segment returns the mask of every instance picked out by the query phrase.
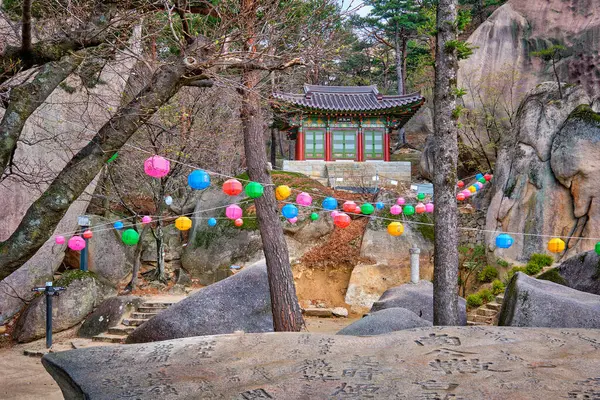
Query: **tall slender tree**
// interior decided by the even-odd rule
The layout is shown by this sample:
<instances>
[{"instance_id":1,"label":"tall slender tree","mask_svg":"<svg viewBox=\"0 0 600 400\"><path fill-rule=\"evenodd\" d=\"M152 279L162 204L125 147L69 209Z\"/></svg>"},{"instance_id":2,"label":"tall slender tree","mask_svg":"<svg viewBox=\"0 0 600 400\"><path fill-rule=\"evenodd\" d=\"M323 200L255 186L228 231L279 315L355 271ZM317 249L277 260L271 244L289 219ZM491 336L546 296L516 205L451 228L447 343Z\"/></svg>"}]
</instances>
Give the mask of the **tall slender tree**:
<instances>
[{"instance_id":1,"label":"tall slender tree","mask_svg":"<svg viewBox=\"0 0 600 400\"><path fill-rule=\"evenodd\" d=\"M434 110L435 143L434 174L435 223L434 232L435 236L434 265L434 325L459 325L458 300L458 230L457 206L454 193L457 180L457 160L458 154L456 112L456 92L459 51L460 45L457 39L458 28L457 23L457 0L439 0L437 8L437 33L435 69Z\"/></svg>"}]
</instances>

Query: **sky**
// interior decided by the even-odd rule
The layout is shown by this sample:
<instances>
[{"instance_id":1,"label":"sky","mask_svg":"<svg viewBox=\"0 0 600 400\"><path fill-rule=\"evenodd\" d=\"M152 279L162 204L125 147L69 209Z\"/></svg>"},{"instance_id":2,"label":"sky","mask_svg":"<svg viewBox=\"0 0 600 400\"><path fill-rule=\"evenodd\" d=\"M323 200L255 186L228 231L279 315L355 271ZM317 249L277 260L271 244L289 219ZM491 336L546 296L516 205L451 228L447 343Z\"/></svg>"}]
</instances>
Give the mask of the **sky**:
<instances>
[{"instance_id":1,"label":"sky","mask_svg":"<svg viewBox=\"0 0 600 400\"><path fill-rule=\"evenodd\" d=\"M347 10L356 10L355 12L359 15L364 17L364 16L368 15L369 11L371 7L367 6L365 6L362 0L338 0L342 7L342 10L346 11Z\"/></svg>"}]
</instances>

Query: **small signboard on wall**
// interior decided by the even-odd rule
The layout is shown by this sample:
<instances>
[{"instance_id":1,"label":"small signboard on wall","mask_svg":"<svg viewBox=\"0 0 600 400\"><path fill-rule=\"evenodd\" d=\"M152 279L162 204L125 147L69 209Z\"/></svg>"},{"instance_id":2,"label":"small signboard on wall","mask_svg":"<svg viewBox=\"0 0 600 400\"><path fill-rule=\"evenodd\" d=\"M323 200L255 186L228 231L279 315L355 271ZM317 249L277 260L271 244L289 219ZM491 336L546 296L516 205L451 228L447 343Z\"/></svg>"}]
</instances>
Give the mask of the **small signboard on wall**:
<instances>
[{"instance_id":1,"label":"small signboard on wall","mask_svg":"<svg viewBox=\"0 0 600 400\"><path fill-rule=\"evenodd\" d=\"M338 123L345 123L352 122L352 118L350 117L338 117L337 120Z\"/></svg>"}]
</instances>

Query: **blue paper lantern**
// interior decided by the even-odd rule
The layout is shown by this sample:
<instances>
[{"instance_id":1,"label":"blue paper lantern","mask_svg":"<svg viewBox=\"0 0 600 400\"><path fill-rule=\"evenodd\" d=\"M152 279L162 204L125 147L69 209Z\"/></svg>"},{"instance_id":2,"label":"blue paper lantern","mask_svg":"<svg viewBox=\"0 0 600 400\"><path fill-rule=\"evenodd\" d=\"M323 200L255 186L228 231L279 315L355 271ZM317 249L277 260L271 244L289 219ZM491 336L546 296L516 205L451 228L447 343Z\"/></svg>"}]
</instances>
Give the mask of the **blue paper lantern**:
<instances>
[{"instance_id":1,"label":"blue paper lantern","mask_svg":"<svg viewBox=\"0 0 600 400\"><path fill-rule=\"evenodd\" d=\"M217 220L214 218L209 218L207 222L209 227L213 227L217 225Z\"/></svg>"},{"instance_id":2,"label":"blue paper lantern","mask_svg":"<svg viewBox=\"0 0 600 400\"><path fill-rule=\"evenodd\" d=\"M496 246L499 248L510 248L514 242L514 240L510 235L503 233L496 237Z\"/></svg>"},{"instance_id":3,"label":"blue paper lantern","mask_svg":"<svg viewBox=\"0 0 600 400\"><path fill-rule=\"evenodd\" d=\"M380 210L384 209L385 205L383 202L378 202L376 203L376 207L379 211Z\"/></svg>"},{"instance_id":4,"label":"blue paper lantern","mask_svg":"<svg viewBox=\"0 0 600 400\"><path fill-rule=\"evenodd\" d=\"M291 219L297 217L298 213L298 209L295 205L289 204L285 204L287 205L283 206L282 211L283 216L287 219Z\"/></svg>"},{"instance_id":5,"label":"blue paper lantern","mask_svg":"<svg viewBox=\"0 0 600 400\"><path fill-rule=\"evenodd\" d=\"M201 190L205 189L210 186L210 175L202 170L193 170L188 176L188 185L193 189L197 190Z\"/></svg>"},{"instance_id":6,"label":"blue paper lantern","mask_svg":"<svg viewBox=\"0 0 600 400\"><path fill-rule=\"evenodd\" d=\"M118 230L123 229L124 225L121 221L116 221L113 225L114 228Z\"/></svg>"},{"instance_id":7,"label":"blue paper lantern","mask_svg":"<svg viewBox=\"0 0 600 400\"><path fill-rule=\"evenodd\" d=\"M476 180L480 180L479 179L484 177L483 174L479 173L475 176Z\"/></svg>"},{"instance_id":8,"label":"blue paper lantern","mask_svg":"<svg viewBox=\"0 0 600 400\"><path fill-rule=\"evenodd\" d=\"M322 203L322 207L326 210L334 210L338 207L338 203L336 199L331 197L328 197L324 199Z\"/></svg>"}]
</instances>

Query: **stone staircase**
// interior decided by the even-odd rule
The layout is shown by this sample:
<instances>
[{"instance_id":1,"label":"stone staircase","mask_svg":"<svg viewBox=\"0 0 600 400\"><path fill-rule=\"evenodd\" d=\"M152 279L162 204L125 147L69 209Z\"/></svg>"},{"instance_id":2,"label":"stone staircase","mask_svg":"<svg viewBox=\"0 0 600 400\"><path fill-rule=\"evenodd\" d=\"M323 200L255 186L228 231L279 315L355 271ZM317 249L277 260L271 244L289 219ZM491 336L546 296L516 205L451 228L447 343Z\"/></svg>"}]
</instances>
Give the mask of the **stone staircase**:
<instances>
[{"instance_id":1,"label":"stone staircase","mask_svg":"<svg viewBox=\"0 0 600 400\"><path fill-rule=\"evenodd\" d=\"M504 293L496 296L494 302L487 303L476 309L471 311L467 316L467 326L488 325L497 325L498 316L504 299Z\"/></svg>"},{"instance_id":2,"label":"stone staircase","mask_svg":"<svg viewBox=\"0 0 600 400\"><path fill-rule=\"evenodd\" d=\"M141 304L136 311L132 312L130 316L122 319L121 323L113 327L109 328L107 332L97 335L92 338L93 341L102 342L122 344L128 336L131 333L138 327L162 311L168 308L175 303L171 302L157 301L149 301Z\"/></svg>"}]
</instances>

